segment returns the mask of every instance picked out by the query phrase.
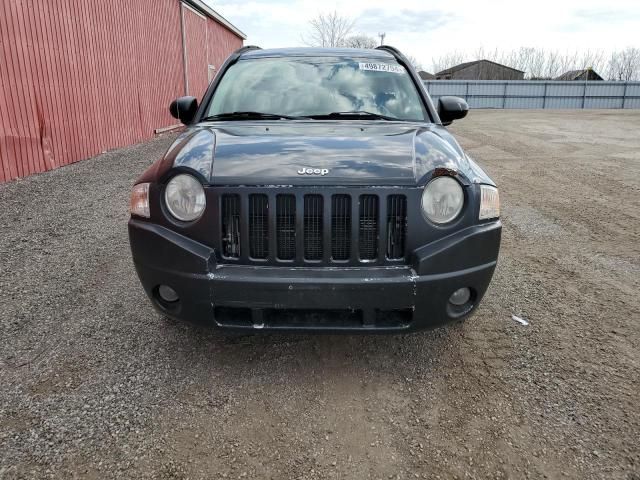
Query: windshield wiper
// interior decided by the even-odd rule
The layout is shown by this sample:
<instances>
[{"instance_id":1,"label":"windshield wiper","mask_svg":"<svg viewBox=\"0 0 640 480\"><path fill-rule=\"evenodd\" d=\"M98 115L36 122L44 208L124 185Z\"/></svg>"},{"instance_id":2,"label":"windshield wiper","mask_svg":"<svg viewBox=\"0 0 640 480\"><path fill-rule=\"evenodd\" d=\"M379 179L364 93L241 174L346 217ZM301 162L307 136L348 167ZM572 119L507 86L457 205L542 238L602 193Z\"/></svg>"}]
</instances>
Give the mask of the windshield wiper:
<instances>
[{"instance_id":1,"label":"windshield wiper","mask_svg":"<svg viewBox=\"0 0 640 480\"><path fill-rule=\"evenodd\" d=\"M393 117L383 115L372 112L364 111L346 111L342 112L334 112L327 114L311 115L307 118L318 119L378 119L392 121L402 120L401 119Z\"/></svg>"},{"instance_id":2,"label":"windshield wiper","mask_svg":"<svg viewBox=\"0 0 640 480\"><path fill-rule=\"evenodd\" d=\"M301 117L298 117L280 114L269 113L250 111L236 111L232 112L227 112L209 116L202 119L202 121L223 120L259 120L264 119L268 120L273 119L297 119Z\"/></svg>"}]
</instances>

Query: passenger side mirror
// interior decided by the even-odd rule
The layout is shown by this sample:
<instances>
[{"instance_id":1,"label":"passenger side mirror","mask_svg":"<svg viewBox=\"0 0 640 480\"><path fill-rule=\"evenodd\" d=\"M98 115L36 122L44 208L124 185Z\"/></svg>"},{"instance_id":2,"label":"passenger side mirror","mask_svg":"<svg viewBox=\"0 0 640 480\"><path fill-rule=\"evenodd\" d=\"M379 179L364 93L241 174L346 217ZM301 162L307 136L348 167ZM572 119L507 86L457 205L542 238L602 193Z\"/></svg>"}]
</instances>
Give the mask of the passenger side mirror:
<instances>
[{"instance_id":1,"label":"passenger side mirror","mask_svg":"<svg viewBox=\"0 0 640 480\"><path fill-rule=\"evenodd\" d=\"M170 105L169 109L172 116L180 120L185 125L191 123L196 113L198 106L198 102L196 98L192 96L182 96L173 101Z\"/></svg>"},{"instance_id":2,"label":"passenger side mirror","mask_svg":"<svg viewBox=\"0 0 640 480\"><path fill-rule=\"evenodd\" d=\"M452 96L444 96L439 98L438 107L438 112L443 125L450 125L455 120L463 118L467 115L469 108L467 103L463 98Z\"/></svg>"}]
</instances>

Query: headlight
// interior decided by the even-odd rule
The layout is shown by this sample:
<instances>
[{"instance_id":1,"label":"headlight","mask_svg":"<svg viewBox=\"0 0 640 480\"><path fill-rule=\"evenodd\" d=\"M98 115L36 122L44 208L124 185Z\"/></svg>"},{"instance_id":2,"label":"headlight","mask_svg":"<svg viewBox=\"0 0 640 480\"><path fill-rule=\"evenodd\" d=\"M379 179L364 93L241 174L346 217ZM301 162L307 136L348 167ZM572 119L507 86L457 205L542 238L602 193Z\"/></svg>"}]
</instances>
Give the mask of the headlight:
<instances>
[{"instance_id":1,"label":"headlight","mask_svg":"<svg viewBox=\"0 0 640 480\"><path fill-rule=\"evenodd\" d=\"M437 224L443 224L451 221L457 217L462 209L464 202L464 194L461 186L454 178L447 176L440 176L430 181L424 190L422 197L422 208L428 219Z\"/></svg>"},{"instance_id":2,"label":"headlight","mask_svg":"<svg viewBox=\"0 0 640 480\"><path fill-rule=\"evenodd\" d=\"M191 221L195 220L201 216L206 206L206 202L204 190L200 182L194 176L187 174L181 174L172 178L168 183L165 190L165 203L170 213L177 219L183 221Z\"/></svg>"},{"instance_id":3,"label":"headlight","mask_svg":"<svg viewBox=\"0 0 640 480\"><path fill-rule=\"evenodd\" d=\"M134 186L132 190L130 201L130 214L148 218L150 217L149 200L149 183L142 183Z\"/></svg>"},{"instance_id":4,"label":"headlight","mask_svg":"<svg viewBox=\"0 0 640 480\"><path fill-rule=\"evenodd\" d=\"M492 186L485 185L481 185L481 200L479 214L479 220L494 218L498 218L500 215L500 206L498 189Z\"/></svg>"}]
</instances>

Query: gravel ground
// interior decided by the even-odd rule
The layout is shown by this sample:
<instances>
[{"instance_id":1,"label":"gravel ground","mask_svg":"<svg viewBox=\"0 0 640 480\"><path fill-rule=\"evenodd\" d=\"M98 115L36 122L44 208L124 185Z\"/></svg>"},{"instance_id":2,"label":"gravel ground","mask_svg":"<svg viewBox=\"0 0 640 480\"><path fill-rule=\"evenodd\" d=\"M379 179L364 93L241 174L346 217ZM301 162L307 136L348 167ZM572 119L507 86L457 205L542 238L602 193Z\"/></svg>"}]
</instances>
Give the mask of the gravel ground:
<instances>
[{"instance_id":1,"label":"gravel ground","mask_svg":"<svg viewBox=\"0 0 640 480\"><path fill-rule=\"evenodd\" d=\"M0 478L486 478L594 478L640 480L640 288L640 111L474 111L451 128L468 152L483 164L501 188L505 229L499 267L482 306L466 324L414 335L385 337L313 336L221 337L210 331L165 320L154 312L139 286L130 257L126 229L129 188L139 172L163 153L173 137L167 136L44 174L0 186ZM512 313L530 321L528 327L511 320Z\"/></svg>"}]
</instances>

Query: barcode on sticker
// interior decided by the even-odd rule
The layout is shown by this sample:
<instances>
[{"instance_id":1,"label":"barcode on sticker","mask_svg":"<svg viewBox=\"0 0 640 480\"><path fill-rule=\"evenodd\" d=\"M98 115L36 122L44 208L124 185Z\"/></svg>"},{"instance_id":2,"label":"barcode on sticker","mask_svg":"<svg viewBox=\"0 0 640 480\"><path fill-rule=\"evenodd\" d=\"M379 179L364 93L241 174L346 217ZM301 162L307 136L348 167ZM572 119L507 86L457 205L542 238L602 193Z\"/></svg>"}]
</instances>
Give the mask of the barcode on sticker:
<instances>
[{"instance_id":1,"label":"barcode on sticker","mask_svg":"<svg viewBox=\"0 0 640 480\"><path fill-rule=\"evenodd\" d=\"M369 63L359 62L359 70L376 71L385 72L400 73L404 73L404 70L402 66L382 63Z\"/></svg>"}]
</instances>

